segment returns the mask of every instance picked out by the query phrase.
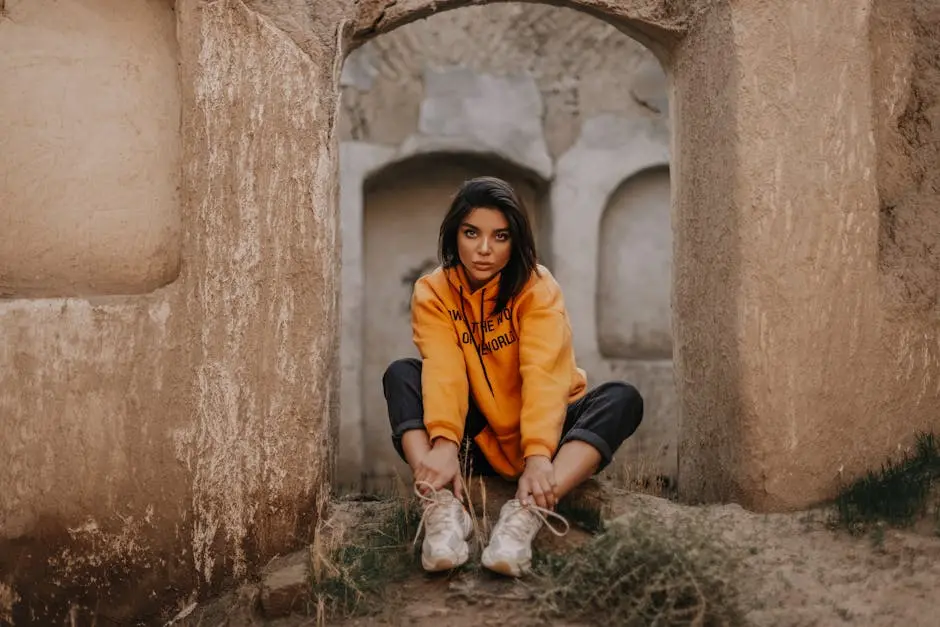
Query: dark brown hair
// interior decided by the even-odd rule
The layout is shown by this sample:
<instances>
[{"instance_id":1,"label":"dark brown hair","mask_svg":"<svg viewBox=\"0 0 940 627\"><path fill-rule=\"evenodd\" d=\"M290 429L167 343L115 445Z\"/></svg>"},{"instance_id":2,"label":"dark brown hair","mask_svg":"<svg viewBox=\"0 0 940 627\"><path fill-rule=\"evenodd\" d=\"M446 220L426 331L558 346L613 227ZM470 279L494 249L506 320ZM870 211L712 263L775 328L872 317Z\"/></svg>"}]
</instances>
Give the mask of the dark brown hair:
<instances>
[{"instance_id":1,"label":"dark brown hair","mask_svg":"<svg viewBox=\"0 0 940 627\"><path fill-rule=\"evenodd\" d=\"M524 206L512 187L506 181L493 177L477 177L464 182L457 192L441 225L439 239L439 257L442 267L453 268L460 264L457 240L460 227L469 213L478 207L498 210L505 216L509 225L511 251L509 260L501 273L500 283L495 312L505 309L524 287L533 271L537 271L537 253L531 226Z\"/></svg>"}]
</instances>

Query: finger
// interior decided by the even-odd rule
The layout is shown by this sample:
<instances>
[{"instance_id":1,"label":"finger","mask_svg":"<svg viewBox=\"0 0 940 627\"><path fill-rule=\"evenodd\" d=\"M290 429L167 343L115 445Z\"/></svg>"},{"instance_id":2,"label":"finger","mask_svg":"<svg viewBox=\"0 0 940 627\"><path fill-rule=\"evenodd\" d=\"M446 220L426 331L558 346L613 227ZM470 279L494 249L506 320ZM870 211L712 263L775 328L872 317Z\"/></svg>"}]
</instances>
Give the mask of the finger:
<instances>
[{"instance_id":1,"label":"finger","mask_svg":"<svg viewBox=\"0 0 940 627\"><path fill-rule=\"evenodd\" d=\"M528 486L528 482L525 478L521 478L518 483L515 498L522 503L527 503L530 496L530 492Z\"/></svg>"},{"instance_id":2,"label":"finger","mask_svg":"<svg viewBox=\"0 0 940 627\"><path fill-rule=\"evenodd\" d=\"M448 484L450 480L445 475L438 473L434 473L430 482L433 486L435 490L439 490L443 488Z\"/></svg>"},{"instance_id":3,"label":"finger","mask_svg":"<svg viewBox=\"0 0 940 627\"><path fill-rule=\"evenodd\" d=\"M554 500L552 492L550 488L546 485L543 489L543 497L544 503L543 507L546 509L551 510L554 508Z\"/></svg>"},{"instance_id":4,"label":"finger","mask_svg":"<svg viewBox=\"0 0 940 627\"><path fill-rule=\"evenodd\" d=\"M423 464L419 464L414 474L414 479L416 483L422 483L419 487L420 490L423 494L427 489L427 485L424 484L428 479L428 470Z\"/></svg>"},{"instance_id":5,"label":"finger","mask_svg":"<svg viewBox=\"0 0 940 627\"><path fill-rule=\"evenodd\" d=\"M546 483L544 488L544 492L547 504L547 509L554 509L557 503L557 499L554 491L554 487L549 479Z\"/></svg>"},{"instance_id":6,"label":"finger","mask_svg":"<svg viewBox=\"0 0 940 627\"><path fill-rule=\"evenodd\" d=\"M422 483L420 489L423 495L427 495L434 490L439 489L435 484L434 478L435 479L433 471L425 467L421 472L421 479Z\"/></svg>"},{"instance_id":7,"label":"finger","mask_svg":"<svg viewBox=\"0 0 940 627\"><path fill-rule=\"evenodd\" d=\"M458 501L463 501L463 483L462 479L458 473L454 478L453 482L454 494Z\"/></svg>"},{"instance_id":8,"label":"finger","mask_svg":"<svg viewBox=\"0 0 940 627\"><path fill-rule=\"evenodd\" d=\"M535 504L545 509L547 505L544 492L541 486L537 483L533 483L531 490L532 495L535 501Z\"/></svg>"},{"instance_id":9,"label":"finger","mask_svg":"<svg viewBox=\"0 0 940 627\"><path fill-rule=\"evenodd\" d=\"M543 488L549 508L553 509L557 503L556 488L556 484L553 473L549 473L543 480Z\"/></svg>"}]
</instances>

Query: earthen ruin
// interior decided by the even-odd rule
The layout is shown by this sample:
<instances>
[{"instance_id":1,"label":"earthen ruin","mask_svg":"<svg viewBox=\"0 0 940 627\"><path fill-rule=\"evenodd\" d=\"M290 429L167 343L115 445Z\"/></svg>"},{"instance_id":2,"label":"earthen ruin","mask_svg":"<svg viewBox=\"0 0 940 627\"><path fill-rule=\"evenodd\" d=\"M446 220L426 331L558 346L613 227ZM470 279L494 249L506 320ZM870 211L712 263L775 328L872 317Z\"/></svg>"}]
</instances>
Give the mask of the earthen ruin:
<instances>
[{"instance_id":1,"label":"earthen ruin","mask_svg":"<svg viewBox=\"0 0 940 627\"><path fill-rule=\"evenodd\" d=\"M376 36L470 2L461 0L4 0L0 2L0 399L0 621L10 606L19 623L59 621L70 606L88 606L114 621L149 615L196 590L205 595L254 572L271 557L306 544L331 491L341 425L341 335L345 341L342 240L348 206L341 165L369 161L351 180L364 181L384 167L453 147L434 144L433 133L395 138L393 154L349 157L339 114L345 59ZM758 511L797 509L831 496L838 486L911 442L914 432L940 428L940 347L938 343L940 131L938 120L940 13L928 0L749 1L705 0L570 0L556 3L603 21L650 49L668 78L670 144L660 160L611 171L555 156L603 145L618 154L618 127L586 119L571 137L522 144L503 160L529 182L597 173L607 190L563 186L545 226L554 254L571 205L602 213L607 199L638 192L620 186L633 175L669 163L672 232L670 337L678 415L678 487L685 502L735 501ZM602 327L594 284L624 279L588 273L576 315ZM634 350L631 338L582 336L586 349ZM424 100L452 92L454 78L444 73L425 84ZM425 127L448 132L455 121L429 112ZM556 254L559 273L569 284L583 279ZM586 246L604 247L597 213ZM361 190L383 202L380 175ZM534 92L509 80L504 90L524 99Z\"/></svg>"}]
</instances>

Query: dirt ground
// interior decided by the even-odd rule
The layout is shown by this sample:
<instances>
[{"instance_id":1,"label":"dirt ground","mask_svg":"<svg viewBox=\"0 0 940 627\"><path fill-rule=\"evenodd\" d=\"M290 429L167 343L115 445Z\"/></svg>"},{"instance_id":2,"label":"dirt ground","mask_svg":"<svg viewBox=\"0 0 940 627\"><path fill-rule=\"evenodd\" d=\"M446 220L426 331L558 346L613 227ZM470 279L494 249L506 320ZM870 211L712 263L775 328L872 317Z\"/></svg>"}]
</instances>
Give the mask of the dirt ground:
<instances>
[{"instance_id":1,"label":"dirt ground","mask_svg":"<svg viewBox=\"0 0 940 627\"><path fill-rule=\"evenodd\" d=\"M940 587L940 538L934 517L905 530L886 528L856 536L828 526L828 512L822 509L790 514L757 515L734 505L687 507L662 498L605 488L590 498L607 519L627 520L637 514L652 515L665 524L683 522L723 540L741 557L735 579L747 625L758 627L860 626L873 627L916 626L933 627L939 623L937 597ZM537 625L526 588L532 582L512 582L479 569L477 553L463 570L453 574L427 575L415 568L415 573L386 592L389 600L378 615L325 623L339 627L363 627L373 625L456 626ZM290 627L322 625L315 618L297 617L268 621L235 608L239 604L231 599L211 611L206 605L190 617L193 625L260 625ZM536 542L539 550L565 551L591 539L589 533L574 527L566 538L558 540L544 529ZM475 506L493 518L504 495L490 495L488 503ZM571 621L551 623L562 627L583 624ZM611 615L609 624L621 624Z\"/></svg>"}]
</instances>

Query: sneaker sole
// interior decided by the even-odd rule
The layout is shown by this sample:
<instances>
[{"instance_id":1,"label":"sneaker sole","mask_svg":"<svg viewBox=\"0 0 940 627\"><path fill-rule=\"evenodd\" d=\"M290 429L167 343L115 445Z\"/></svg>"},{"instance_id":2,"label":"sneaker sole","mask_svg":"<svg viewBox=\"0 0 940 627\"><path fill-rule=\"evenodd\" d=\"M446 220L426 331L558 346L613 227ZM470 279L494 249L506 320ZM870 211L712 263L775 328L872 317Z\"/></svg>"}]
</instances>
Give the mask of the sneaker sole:
<instances>
[{"instance_id":1,"label":"sneaker sole","mask_svg":"<svg viewBox=\"0 0 940 627\"><path fill-rule=\"evenodd\" d=\"M439 558L435 560L427 560L423 554L421 560L423 569L428 572L438 572L452 570L461 566L467 562L469 555L467 550L467 554L459 556L455 559L444 557Z\"/></svg>"},{"instance_id":2,"label":"sneaker sole","mask_svg":"<svg viewBox=\"0 0 940 627\"><path fill-rule=\"evenodd\" d=\"M515 566L504 560L498 560L491 563L483 562L482 565L489 570L499 574L516 578L521 577L526 570Z\"/></svg>"},{"instance_id":3,"label":"sneaker sole","mask_svg":"<svg viewBox=\"0 0 940 627\"><path fill-rule=\"evenodd\" d=\"M449 557L440 557L436 559L430 559L426 557L422 549L421 561L423 569L428 572L440 572L454 569L464 565L469 560L469 545L465 543L455 558Z\"/></svg>"},{"instance_id":4,"label":"sneaker sole","mask_svg":"<svg viewBox=\"0 0 940 627\"><path fill-rule=\"evenodd\" d=\"M443 557L432 560L426 559L424 547L422 544L421 559L422 567L427 572L440 572L454 569L464 565L469 560L469 546L467 543L473 532L472 522L467 514L465 526L467 529L464 536L464 543L455 559Z\"/></svg>"}]
</instances>

